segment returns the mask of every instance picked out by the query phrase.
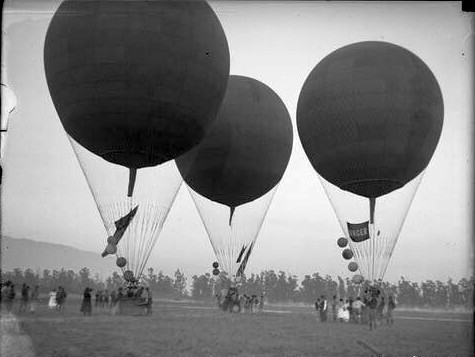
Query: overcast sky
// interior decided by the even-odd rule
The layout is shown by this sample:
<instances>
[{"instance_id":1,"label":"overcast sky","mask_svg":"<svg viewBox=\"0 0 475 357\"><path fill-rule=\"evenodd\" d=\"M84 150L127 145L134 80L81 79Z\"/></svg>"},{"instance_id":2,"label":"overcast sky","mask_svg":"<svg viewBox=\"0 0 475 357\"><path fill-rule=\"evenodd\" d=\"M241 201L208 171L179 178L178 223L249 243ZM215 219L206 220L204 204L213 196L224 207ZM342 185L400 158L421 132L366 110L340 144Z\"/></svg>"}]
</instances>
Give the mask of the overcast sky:
<instances>
[{"instance_id":1,"label":"overcast sky","mask_svg":"<svg viewBox=\"0 0 475 357\"><path fill-rule=\"evenodd\" d=\"M269 269L282 270L301 276L317 271L324 274L350 276L336 242L342 231L332 207L315 172L304 154L298 136L295 119L296 107L301 87L311 69L325 56L342 46L365 40L388 41L407 48L425 61L436 77L443 93L445 113L441 139L412 203L386 274L386 280L395 281L402 275L413 280L460 278L471 275L473 270L472 221L473 195L471 189L472 176L473 92L473 15L462 13L460 2L339 3L335 2L210 2L220 19L226 34L231 54L231 73L255 78L270 86L283 100L291 115L294 128L294 146L289 165L271 204L247 268L248 273ZM46 28L58 3L51 1L46 2L6 1L3 15L4 55L10 87L15 91L19 104L11 119L6 150L2 188L2 235L64 244L100 253L104 246L106 234L92 196L53 106L46 84L43 63L43 46ZM215 258L205 229L187 189L182 185L148 265L170 274L178 267L189 275L209 272Z\"/></svg>"}]
</instances>

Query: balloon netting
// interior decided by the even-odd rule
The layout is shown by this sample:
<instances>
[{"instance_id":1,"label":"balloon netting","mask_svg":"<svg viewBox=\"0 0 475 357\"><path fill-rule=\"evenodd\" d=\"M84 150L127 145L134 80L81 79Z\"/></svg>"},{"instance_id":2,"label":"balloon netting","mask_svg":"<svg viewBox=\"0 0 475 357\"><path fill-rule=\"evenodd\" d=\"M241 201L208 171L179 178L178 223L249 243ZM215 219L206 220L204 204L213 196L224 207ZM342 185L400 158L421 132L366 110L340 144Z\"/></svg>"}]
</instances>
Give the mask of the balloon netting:
<instances>
[{"instance_id":1,"label":"balloon netting","mask_svg":"<svg viewBox=\"0 0 475 357\"><path fill-rule=\"evenodd\" d=\"M200 195L189 188L190 193L194 201L207 232L221 269L231 278L237 277L244 273L246 267L253 252L256 248L256 240L271 202L278 187L277 185L263 196L249 203L236 207L231 219L229 207L212 201Z\"/></svg>"},{"instance_id":2,"label":"balloon netting","mask_svg":"<svg viewBox=\"0 0 475 357\"><path fill-rule=\"evenodd\" d=\"M129 170L121 166L113 164L90 152L81 146L69 137L70 141L92 193L107 233L102 239L105 247L108 236L118 236L116 259L123 256L126 260L126 265L121 268L123 272L129 270L133 272L136 279L140 278L152 251L159 237L161 230L180 187L182 180L174 161L152 167L138 169L132 196L128 198ZM132 212L136 207L136 212L125 227L123 232L119 233L118 222Z\"/></svg>"},{"instance_id":3,"label":"balloon netting","mask_svg":"<svg viewBox=\"0 0 475 357\"><path fill-rule=\"evenodd\" d=\"M413 198L422 179L423 173L421 174L401 188L376 199L373 224L370 220L370 206L369 199L340 189L320 177L320 179L333 207L345 236L348 240L349 246L353 254L353 259L357 262L359 273L367 280L372 281L382 279L384 276L405 219ZM368 239L357 242L350 237L348 223L353 224L364 223L367 222L368 232ZM346 264L342 258L342 264Z\"/></svg>"}]
</instances>

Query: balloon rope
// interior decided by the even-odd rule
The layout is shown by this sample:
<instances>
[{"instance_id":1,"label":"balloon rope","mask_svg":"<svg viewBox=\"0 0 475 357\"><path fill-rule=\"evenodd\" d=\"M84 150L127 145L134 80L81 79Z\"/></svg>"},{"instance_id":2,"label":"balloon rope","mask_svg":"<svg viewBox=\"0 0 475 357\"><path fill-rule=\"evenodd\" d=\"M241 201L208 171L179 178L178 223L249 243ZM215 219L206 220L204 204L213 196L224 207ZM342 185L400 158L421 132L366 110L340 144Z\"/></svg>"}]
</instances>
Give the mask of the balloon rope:
<instances>
[{"instance_id":1,"label":"balloon rope","mask_svg":"<svg viewBox=\"0 0 475 357\"><path fill-rule=\"evenodd\" d=\"M385 257L382 261L381 272L380 276L381 280L384 277L387 267L388 264L397 239L397 235L398 233L396 231L396 235L392 237L390 236L385 235L382 237L384 240L383 246L384 251L383 252Z\"/></svg>"},{"instance_id":2,"label":"balloon rope","mask_svg":"<svg viewBox=\"0 0 475 357\"><path fill-rule=\"evenodd\" d=\"M141 236L143 240L144 244L143 250L140 254L139 259L140 263L138 267L138 276L141 276L145 268L146 264L153 249L160 235L167 212L162 210L161 206L149 204L147 210L147 215L148 219L146 221L144 216L144 222L147 222L145 229Z\"/></svg>"},{"instance_id":3,"label":"balloon rope","mask_svg":"<svg viewBox=\"0 0 475 357\"><path fill-rule=\"evenodd\" d=\"M145 234L152 238L148 240L148 241L145 247L145 256L141 259L141 263L138 269L138 276L142 275L143 271L150 256L153 248L155 245L160 235L163 225L170 210L170 207L162 211L159 206L155 207L156 212L150 216L155 218L148 222L152 224L147 227L147 231Z\"/></svg>"},{"instance_id":4,"label":"balloon rope","mask_svg":"<svg viewBox=\"0 0 475 357\"><path fill-rule=\"evenodd\" d=\"M370 209L370 224L374 224L374 216L375 210L376 198L372 197L370 199L369 197Z\"/></svg>"},{"instance_id":5,"label":"balloon rope","mask_svg":"<svg viewBox=\"0 0 475 357\"><path fill-rule=\"evenodd\" d=\"M375 256L375 248L376 244L375 240L375 236L374 217L376 198L369 198L370 208L370 236L372 251L372 259L371 276L371 280L374 280Z\"/></svg>"},{"instance_id":6,"label":"balloon rope","mask_svg":"<svg viewBox=\"0 0 475 357\"><path fill-rule=\"evenodd\" d=\"M108 214L109 219L108 220L111 224L111 232L117 229L114 223L117 219L117 217L122 217L124 211L122 202L112 202L109 206L110 208ZM128 254L127 250L128 240L123 236L119 243L117 244L118 250L123 251L123 255L126 259L127 265L121 268L123 274L127 268L128 262Z\"/></svg>"},{"instance_id":7,"label":"balloon rope","mask_svg":"<svg viewBox=\"0 0 475 357\"><path fill-rule=\"evenodd\" d=\"M383 278L385 274L394 249L396 243L398 238L398 232L396 232L396 234L393 240L389 246L386 251L387 252L387 256L386 260L389 262L384 265L383 266L383 271L381 277L382 278ZM386 241L386 246L388 246L387 242Z\"/></svg>"},{"instance_id":8,"label":"balloon rope","mask_svg":"<svg viewBox=\"0 0 475 357\"><path fill-rule=\"evenodd\" d=\"M143 205L139 205L141 206L136 213L134 218L130 221L129 226L126 231L127 236L130 246L130 269L133 273L135 279L140 278L137 276L138 258L138 246L140 242L140 231L142 227L141 221L143 216ZM133 194L133 190L135 186L136 177L137 173L137 169L130 169L129 186L129 193L127 201L128 205L127 214L132 212L133 208L135 204L135 200Z\"/></svg>"},{"instance_id":9,"label":"balloon rope","mask_svg":"<svg viewBox=\"0 0 475 357\"><path fill-rule=\"evenodd\" d=\"M140 239L140 233L139 231L142 225L141 223L142 213L143 208L141 204L140 211L131 222L129 229L129 238L133 243L133 254L134 268L133 272L136 279L138 279L137 272L138 258L138 254ZM130 203L129 212L131 211L133 206L132 197L130 197Z\"/></svg>"},{"instance_id":10,"label":"balloon rope","mask_svg":"<svg viewBox=\"0 0 475 357\"><path fill-rule=\"evenodd\" d=\"M171 201L170 205L166 206L162 206L157 204L148 205L152 213L148 215L148 224L145 231L142 235L146 235L150 238L145 245L144 253L145 253L138 270L138 275L141 276L143 272L151 254L153 249L159 238L164 224L169 214L172 205L179 191L181 184L181 182L174 192Z\"/></svg>"},{"instance_id":11,"label":"balloon rope","mask_svg":"<svg viewBox=\"0 0 475 357\"><path fill-rule=\"evenodd\" d=\"M111 203L112 204L108 205L109 208L108 217L110 217L110 222L112 222L112 230L115 230L116 228L114 223L117 216L120 216L121 211L119 203ZM123 251L125 256L126 256L125 252L124 243L122 240L121 242L117 243L117 249L118 247L117 254L119 254L121 250L122 251ZM126 271L125 266L120 268L123 274Z\"/></svg>"},{"instance_id":12,"label":"balloon rope","mask_svg":"<svg viewBox=\"0 0 475 357\"><path fill-rule=\"evenodd\" d=\"M137 173L137 169L135 168L129 168L129 178L128 191L127 195L128 197L132 197L135 185L136 177Z\"/></svg>"},{"instance_id":13,"label":"balloon rope","mask_svg":"<svg viewBox=\"0 0 475 357\"><path fill-rule=\"evenodd\" d=\"M241 255L241 259L239 263L237 261L243 247L247 247L248 248L250 244L249 239L249 234L247 230L245 225L235 225L230 227L232 232L231 239L234 239L234 242L231 242L230 247L229 265L232 271L233 278L238 278L239 269L243 258ZM254 240L251 236L251 242ZM240 273L244 273L243 269Z\"/></svg>"},{"instance_id":14,"label":"balloon rope","mask_svg":"<svg viewBox=\"0 0 475 357\"><path fill-rule=\"evenodd\" d=\"M232 220L236 207L234 206L230 206L230 211L229 224L230 228L232 224Z\"/></svg>"},{"instance_id":15,"label":"balloon rope","mask_svg":"<svg viewBox=\"0 0 475 357\"><path fill-rule=\"evenodd\" d=\"M245 240L241 238L243 243L245 242L249 244L253 247L254 247L256 241L261 229L266 217L272 201L279 185L278 183L274 188L270 195L267 199L268 199L268 202L265 208L264 212L256 230L254 235L251 240ZM248 233L243 231L243 234L245 234L245 238L247 237ZM244 274L244 270L243 268L243 272ZM249 254L250 256L250 251ZM246 264L247 266L247 261Z\"/></svg>"},{"instance_id":16,"label":"balloon rope","mask_svg":"<svg viewBox=\"0 0 475 357\"><path fill-rule=\"evenodd\" d=\"M134 256L135 256L135 242L133 232L130 226L129 226L125 233L127 234L127 239L130 245L129 244L130 250L130 255L131 271L134 272L136 263ZM132 210L133 204L133 200L132 196L128 196L127 203L126 212L130 212ZM135 182L135 178L134 176L134 180Z\"/></svg>"},{"instance_id":17,"label":"balloon rope","mask_svg":"<svg viewBox=\"0 0 475 357\"><path fill-rule=\"evenodd\" d=\"M124 247L127 262L126 269L127 270L132 270L131 263L132 265L132 261L130 253L131 248L130 246L129 231L125 231L121 241L125 242ZM130 206L126 200L123 211L121 210L120 209L118 217L122 217L123 213L127 211L127 207Z\"/></svg>"},{"instance_id":18,"label":"balloon rope","mask_svg":"<svg viewBox=\"0 0 475 357\"><path fill-rule=\"evenodd\" d=\"M151 220L155 218L150 213L151 207L150 203L141 202L142 210L141 214L138 218L135 228L136 236L135 234L135 239L139 241L138 256L138 261L136 273L138 279L142 273L139 272L142 264L141 260L144 255L143 251L144 251L147 241L148 226L149 226Z\"/></svg>"},{"instance_id":19,"label":"balloon rope","mask_svg":"<svg viewBox=\"0 0 475 357\"><path fill-rule=\"evenodd\" d=\"M229 231L227 231L227 236L224 241L223 248L222 248L224 253L223 256L224 266L229 277L234 282L236 273L235 268L236 261L235 256L235 252L236 248L242 244L242 237L240 234L239 229L236 225L232 225L231 222L234 208L230 207Z\"/></svg>"}]
</instances>

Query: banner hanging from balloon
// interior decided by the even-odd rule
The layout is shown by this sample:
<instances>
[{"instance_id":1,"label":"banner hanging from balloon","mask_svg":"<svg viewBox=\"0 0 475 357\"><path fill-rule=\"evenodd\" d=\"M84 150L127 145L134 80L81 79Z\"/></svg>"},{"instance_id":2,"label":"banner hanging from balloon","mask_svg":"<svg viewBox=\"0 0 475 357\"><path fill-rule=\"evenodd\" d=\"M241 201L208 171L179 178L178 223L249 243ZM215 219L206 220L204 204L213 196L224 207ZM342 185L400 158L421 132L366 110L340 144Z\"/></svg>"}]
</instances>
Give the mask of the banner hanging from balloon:
<instances>
[{"instance_id":1,"label":"banner hanging from balloon","mask_svg":"<svg viewBox=\"0 0 475 357\"><path fill-rule=\"evenodd\" d=\"M370 238L369 231L369 221L365 221L367 222L359 223L351 223L347 222L348 232L350 237L353 242L361 242L366 240Z\"/></svg>"}]
</instances>

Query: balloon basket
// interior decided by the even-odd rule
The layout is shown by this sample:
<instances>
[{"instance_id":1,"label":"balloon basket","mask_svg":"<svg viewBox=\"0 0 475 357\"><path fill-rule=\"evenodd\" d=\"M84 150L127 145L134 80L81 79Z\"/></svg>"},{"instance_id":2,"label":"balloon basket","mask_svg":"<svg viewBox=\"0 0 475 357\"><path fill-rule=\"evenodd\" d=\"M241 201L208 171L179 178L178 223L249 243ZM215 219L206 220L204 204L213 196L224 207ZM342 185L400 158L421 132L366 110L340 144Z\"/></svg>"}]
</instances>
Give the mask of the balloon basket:
<instances>
[{"instance_id":1,"label":"balloon basket","mask_svg":"<svg viewBox=\"0 0 475 357\"><path fill-rule=\"evenodd\" d=\"M143 316L147 315L147 311L148 307L147 298L145 297L124 297L117 303L119 304L118 309L118 315L131 316Z\"/></svg>"}]
</instances>

